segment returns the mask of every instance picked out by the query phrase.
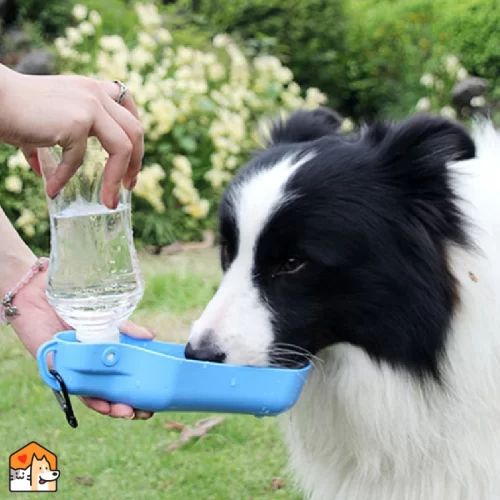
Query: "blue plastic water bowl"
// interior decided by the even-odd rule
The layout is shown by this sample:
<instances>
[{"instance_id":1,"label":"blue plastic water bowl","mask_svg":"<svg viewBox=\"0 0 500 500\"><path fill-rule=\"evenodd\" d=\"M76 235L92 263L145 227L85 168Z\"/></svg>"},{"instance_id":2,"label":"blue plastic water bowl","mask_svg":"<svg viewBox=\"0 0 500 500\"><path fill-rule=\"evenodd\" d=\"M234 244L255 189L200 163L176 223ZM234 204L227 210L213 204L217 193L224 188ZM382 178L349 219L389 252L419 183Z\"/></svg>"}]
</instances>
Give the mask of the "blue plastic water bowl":
<instances>
[{"instance_id":1,"label":"blue plastic water bowl","mask_svg":"<svg viewBox=\"0 0 500 500\"><path fill-rule=\"evenodd\" d=\"M296 403L311 368L311 364L296 369L249 367L197 361L186 359L184 355L184 345L151 340L141 340L121 335L120 343L92 344L77 342L74 330L55 334L53 339L42 345L37 352L37 360L41 378L56 393L62 389L59 380L63 380L69 394L98 398L117 403L123 403L137 409L158 412L162 411L235 413L261 416L274 416L288 410ZM47 356L53 353L53 369L60 377L56 378L48 368Z\"/></svg>"}]
</instances>

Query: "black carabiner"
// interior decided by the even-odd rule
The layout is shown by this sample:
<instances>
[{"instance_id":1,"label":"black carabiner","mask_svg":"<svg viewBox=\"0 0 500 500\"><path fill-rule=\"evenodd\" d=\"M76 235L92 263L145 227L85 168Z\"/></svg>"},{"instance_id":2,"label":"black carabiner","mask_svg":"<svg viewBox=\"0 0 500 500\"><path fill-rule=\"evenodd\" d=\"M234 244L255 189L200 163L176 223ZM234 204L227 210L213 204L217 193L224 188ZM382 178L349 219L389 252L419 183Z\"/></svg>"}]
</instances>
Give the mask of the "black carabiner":
<instances>
[{"instance_id":1,"label":"black carabiner","mask_svg":"<svg viewBox=\"0 0 500 500\"><path fill-rule=\"evenodd\" d=\"M65 414L68 424L73 428L77 428L78 424L76 417L73 410L68 392L64 381L58 372L54 370L50 370L50 373L55 377L59 384L61 388L61 392L53 389L55 396L61 408Z\"/></svg>"}]
</instances>

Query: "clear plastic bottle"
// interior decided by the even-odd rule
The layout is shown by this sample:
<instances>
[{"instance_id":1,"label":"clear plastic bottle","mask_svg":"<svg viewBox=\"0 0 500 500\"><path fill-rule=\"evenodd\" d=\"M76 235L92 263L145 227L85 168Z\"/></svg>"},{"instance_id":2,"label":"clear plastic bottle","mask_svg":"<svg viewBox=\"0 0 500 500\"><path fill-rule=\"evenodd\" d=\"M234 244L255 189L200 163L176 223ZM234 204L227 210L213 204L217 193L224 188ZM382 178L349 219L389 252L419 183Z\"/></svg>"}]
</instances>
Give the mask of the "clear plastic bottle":
<instances>
[{"instance_id":1,"label":"clear plastic bottle","mask_svg":"<svg viewBox=\"0 0 500 500\"><path fill-rule=\"evenodd\" d=\"M131 315L144 294L144 283L139 267L132 235L131 212L131 193L123 188L120 193L120 201L116 210L110 210L102 204L100 197L103 170L107 158L105 152L96 140L90 138L85 159L80 169L53 200L48 199L50 222L51 248L47 294L49 302L61 318L75 329L77 338L80 342L119 342L119 325ZM47 179L59 165L62 156L59 148L45 148L39 150L38 155L43 177Z\"/></svg>"}]
</instances>

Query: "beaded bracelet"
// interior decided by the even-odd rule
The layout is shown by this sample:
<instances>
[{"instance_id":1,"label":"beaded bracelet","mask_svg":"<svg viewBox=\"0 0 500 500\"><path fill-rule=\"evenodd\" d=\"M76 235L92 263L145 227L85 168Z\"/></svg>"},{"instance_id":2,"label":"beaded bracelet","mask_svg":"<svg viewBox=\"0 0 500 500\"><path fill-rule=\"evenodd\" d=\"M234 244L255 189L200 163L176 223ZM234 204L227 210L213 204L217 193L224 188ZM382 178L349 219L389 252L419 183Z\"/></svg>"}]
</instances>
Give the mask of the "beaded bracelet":
<instances>
[{"instance_id":1,"label":"beaded bracelet","mask_svg":"<svg viewBox=\"0 0 500 500\"><path fill-rule=\"evenodd\" d=\"M48 265L48 259L44 258L39 258L31 267L29 271L21 281L10 291L5 294L0 304L0 324L9 324L20 315L17 307L12 303L15 297L22 287L26 285L37 274L45 270Z\"/></svg>"}]
</instances>

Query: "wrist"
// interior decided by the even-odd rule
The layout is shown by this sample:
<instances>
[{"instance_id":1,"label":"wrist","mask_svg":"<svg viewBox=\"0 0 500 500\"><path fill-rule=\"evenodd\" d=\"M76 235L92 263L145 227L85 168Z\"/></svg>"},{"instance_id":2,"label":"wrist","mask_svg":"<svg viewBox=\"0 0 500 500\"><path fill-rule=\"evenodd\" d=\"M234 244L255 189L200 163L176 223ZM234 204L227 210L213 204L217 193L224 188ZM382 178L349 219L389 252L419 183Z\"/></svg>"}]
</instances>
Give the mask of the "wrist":
<instances>
[{"instance_id":1,"label":"wrist","mask_svg":"<svg viewBox=\"0 0 500 500\"><path fill-rule=\"evenodd\" d=\"M15 117L11 115L14 113L19 113L19 109L16 109L15 102L19 83L23 75L5 66L0 64L0 112L2 116L2 120L0 122L0 141L17 146L20 144L13 144L13 128L12 124Z\"/></svg>"},{"instance_id":2,"label":"wrist","mask_svg":"<svg viewBox=\"0 0 500 500\"><path fill-rule=\"evenodd\" d=\"M19 283L36 261L36 256L21 238L1 208L0 209L0 233L2 237L0 248L0 300Z\"/></svg>"},{"instance_id":3,"label":"wrist","mask_svg":"<svg viewBox=\"0 0 500 500\"><path fill-rule=\"evenodd\" d=\"M2 255L3 263L2 268L0 271L0 300L3 298L5 294L13 290L20 281L24 278L38 258L28 249L25 251L20 254L12 255L4 254Z\"/></svg>"},{"instance_id":4,"label":"wrist","mask_svg":"<svg viewBox=\"0 0 500 500\"><path fill-rule=\"evenodd\" d=\"M2 298L0 306L0 322L6 324L13 323L19 315L19 303L23 301L23 296L25 296L25 290L28 290L28 297L34 289L40 296L40 291L45 289L46 285L46 277L43 278L44 287L40 287L39 275L45 272L48 266L48 259L38 259L29 269L24 275Z\"/></svg>"}]
</instances>

